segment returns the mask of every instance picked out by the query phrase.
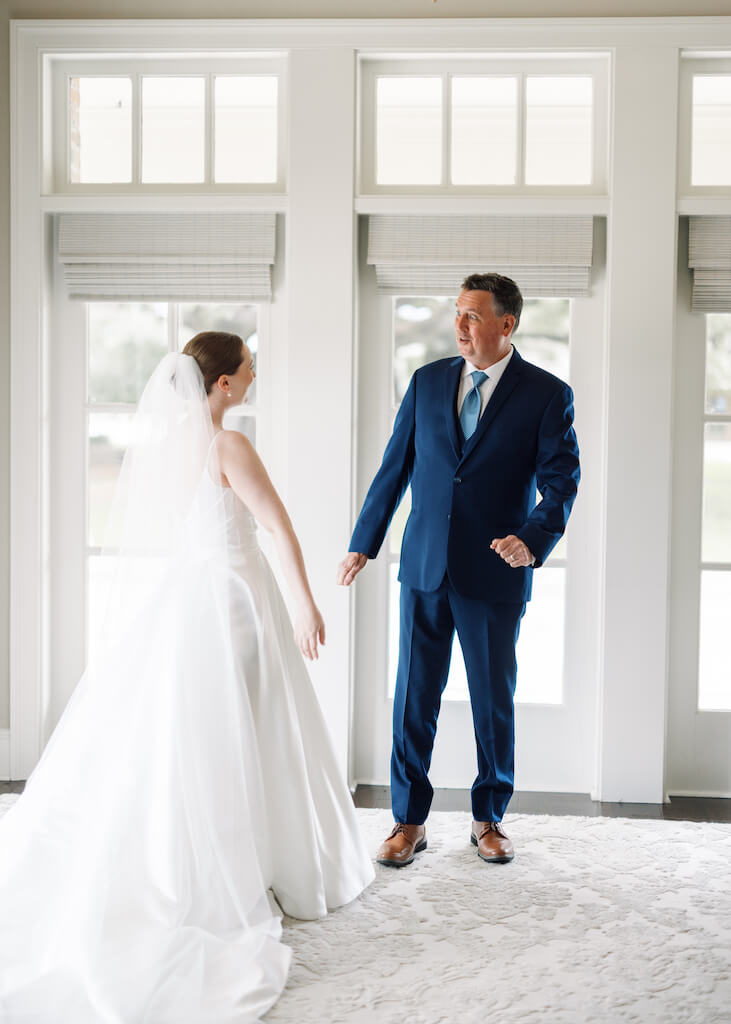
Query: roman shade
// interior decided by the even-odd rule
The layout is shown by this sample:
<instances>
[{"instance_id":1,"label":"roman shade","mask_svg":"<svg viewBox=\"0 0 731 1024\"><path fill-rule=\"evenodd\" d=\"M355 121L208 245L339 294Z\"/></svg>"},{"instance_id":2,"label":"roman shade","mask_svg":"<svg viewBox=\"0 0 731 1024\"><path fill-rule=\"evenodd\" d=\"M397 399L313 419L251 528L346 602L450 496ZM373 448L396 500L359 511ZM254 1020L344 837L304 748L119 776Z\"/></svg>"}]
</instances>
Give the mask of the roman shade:
<instances>
[{"instance_id":1,"label":"roman shade","mask_svg":"<svg viewBox=\"0 0 731 1024\"><path fill-rule=\"evenodd\" d=\"M513 278L526 296L579 297L589 295L593 244L593 218L588 216L371 215L369 219L367 262L375 266L378 288L381 293L407 295L455 295L461 282L468 273L494 271Z\"/></svg>"},{"instance_id":2,"label":"roman shade","mask_svg":"<svg viewBox=\"0 0 731 1024\"><path fill-rule=\"evenodd\" d=\"M157 212L153 213L86 213L60 214L58 226L58 251L69 296L77 300L238 301L262 301L271 297L271 267L275 259L276 214L267 212Z\"/></svg>"},{"instance_id":3,"label":"roman shade","mask_svg":"<svg viewBox=\"0 0 731 1024\"><path fill-rule=\"evenodd\" d=\"M731 216L690 216L689 221L689 266L693 271L692 308L693 312L731 312Z\"/></svg>"}]
</instances>

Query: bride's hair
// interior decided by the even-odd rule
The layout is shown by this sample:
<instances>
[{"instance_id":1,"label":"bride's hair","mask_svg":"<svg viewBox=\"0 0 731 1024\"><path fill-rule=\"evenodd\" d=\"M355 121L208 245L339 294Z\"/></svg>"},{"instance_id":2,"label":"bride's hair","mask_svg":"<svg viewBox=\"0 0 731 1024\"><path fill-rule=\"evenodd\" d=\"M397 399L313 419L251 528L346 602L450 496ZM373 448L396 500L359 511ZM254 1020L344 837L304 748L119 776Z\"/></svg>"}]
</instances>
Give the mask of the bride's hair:
<instances>
[{"instance_id":1,"label":"bride's hair","mask_svg":"<svg viewBox=\"0 0 731 1024\"><path fill-rule=\"evenodd\" d=\"M203 376L206 393L210 394L215 383L221 375L234 375L243 361L243 341L241 337L232 333L217 331L203 331L194 336L184 347L183 353L193 357L198 364Z\"/></svg>"}]
</instances>

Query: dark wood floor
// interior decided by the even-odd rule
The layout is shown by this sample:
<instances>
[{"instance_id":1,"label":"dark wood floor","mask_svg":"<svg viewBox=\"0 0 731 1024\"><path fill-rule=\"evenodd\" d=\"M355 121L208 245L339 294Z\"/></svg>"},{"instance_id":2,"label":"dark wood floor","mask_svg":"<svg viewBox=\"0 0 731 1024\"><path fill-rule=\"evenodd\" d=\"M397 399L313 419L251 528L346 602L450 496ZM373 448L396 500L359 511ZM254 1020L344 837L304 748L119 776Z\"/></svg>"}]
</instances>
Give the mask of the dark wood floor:
<instances>
[{"instance_id":1,"label":"dark wood floor","mask_svg":"<svg viewBox=\"0 0 731 1024\"><path fill-rule=\"evenodd\" d=\"M558 793L545 793L523 791L514 793L507 813L546 814L581 816L599 816L720 822L731 822L731 799L675 797L665 804L611 803L594 801L586 794ZM436 789L432 809L439 811L470 811L470 790ZM358 785L354 797L356 806L366 808L390 808L390 791L388 787ZM22 793L24 782L0 782L0 793Z\"/></svg>"},{"instance_id":2,"label":"dark wood floor","mask_svg":"<svg viewBox=\"0 0 731 1024\"><path fill-rule=\"evenodd\" d=\"M546 793L523 791L514 793L507 813L546 814L581 816L599 816L721 822L731 822L731 799L674 797L667 804L611 803L595 801L586 794L560 793ZM470 790L436 789L431 809L439 811L470 811ZM355 793L356 806L367 808L390 808L390 792L389 787L359 785Z\"/></svg>"}]
</instances>

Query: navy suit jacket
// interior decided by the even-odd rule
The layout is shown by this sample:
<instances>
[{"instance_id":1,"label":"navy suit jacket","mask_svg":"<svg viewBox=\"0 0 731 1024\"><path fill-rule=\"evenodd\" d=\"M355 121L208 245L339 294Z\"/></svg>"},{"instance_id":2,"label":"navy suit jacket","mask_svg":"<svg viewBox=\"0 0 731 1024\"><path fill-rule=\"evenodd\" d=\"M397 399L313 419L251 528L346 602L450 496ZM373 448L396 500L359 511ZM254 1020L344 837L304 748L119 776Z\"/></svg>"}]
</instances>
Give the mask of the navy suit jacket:
<instances>
[{"instance_id":1,"label":"navy suit jacket","mask_svg":"<svg viewBox=\"0 0 731 1024\"><path fill-rule=\"evenodd\" d=\"M464 443L456 411L457 392L464 364L462 357L440 359L416 370L402 402L381 465L369 489L351 539L350 550L376 558L393 515L410 483L413 503L403 536L399 580L422 591L436 591L447 573L452 586L463 596L494 602L523 602L531 598L532 568L512 568L490 549L491 540L515 533L527 546L540 567L563 533L576 495L580 473L578 445L573 427L573 395L570 386L553 375L522 359L516 348L485 409L474 434ZM543 498L536 505L536 486Z\"/></svg>"}]
</instances>

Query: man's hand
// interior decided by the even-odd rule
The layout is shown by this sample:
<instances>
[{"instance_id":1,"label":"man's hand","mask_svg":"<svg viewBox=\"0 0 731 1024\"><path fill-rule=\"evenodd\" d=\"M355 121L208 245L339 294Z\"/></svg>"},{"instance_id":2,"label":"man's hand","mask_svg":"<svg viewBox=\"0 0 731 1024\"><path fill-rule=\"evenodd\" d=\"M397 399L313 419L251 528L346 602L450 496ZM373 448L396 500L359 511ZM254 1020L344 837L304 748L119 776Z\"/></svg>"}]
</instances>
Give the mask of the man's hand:
<instances>
[{"instance_id":1,"label":"man's hand","mask_svg":"<svg viewBox=\"0 0 731 1024\"><path fill-rule=\"evenodd\" d=\"M508 535L507 537L493 540L490 546L511 568L530 566L534 561L534 556L527 547L519 538L514 535Z\"/></svg>"},{"instance_id":2,"label":"man's hand","mask_svg":"<svg viewBox=\"0 0 731 1024\"><path fill-rule=\"evenodd\" d=\"M350 552L340 564L338 568L336 582L340 585L348 586L352 583L356 576L366 564L368 560L367 556L363 554L355 552Z\"/></svg>"}]
</instances>

